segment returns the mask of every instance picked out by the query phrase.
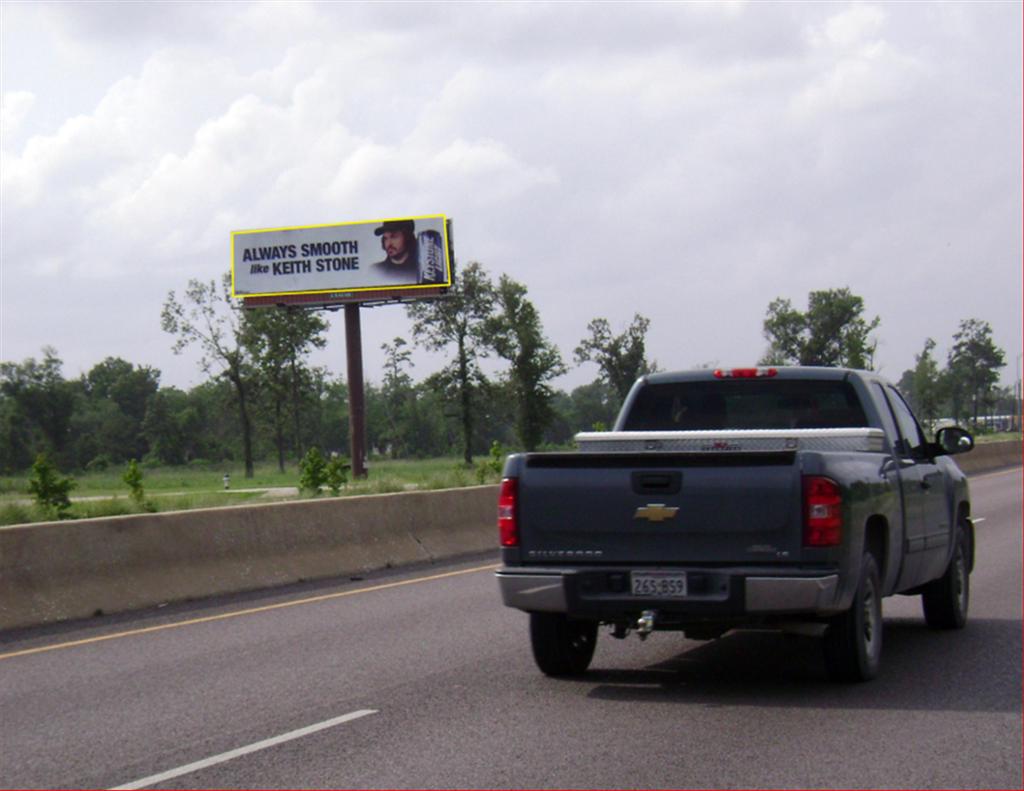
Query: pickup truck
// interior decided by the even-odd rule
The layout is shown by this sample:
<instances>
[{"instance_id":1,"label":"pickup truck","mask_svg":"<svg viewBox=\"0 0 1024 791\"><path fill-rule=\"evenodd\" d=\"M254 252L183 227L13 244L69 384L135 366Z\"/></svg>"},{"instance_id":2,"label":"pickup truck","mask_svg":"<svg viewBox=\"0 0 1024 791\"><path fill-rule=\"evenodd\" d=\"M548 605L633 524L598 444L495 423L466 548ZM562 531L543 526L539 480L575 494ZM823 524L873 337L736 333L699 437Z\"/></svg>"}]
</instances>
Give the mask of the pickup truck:
<instances>
[{"instance_id":1,"label":"pickup truck","mask_svg":"<svg viewBox=\"0 0 1024 791\"><path fill-rule=\"evenodd\" d=\"M972 435L958 427L942 428L930 442L898 389L873 372L817 367L761 367L652 374L635 382L611 431L578 433L576 452L511 454L505 462L497 512L503 566L496 572L504 604L529 613L532 651L539 669L550 676L577 675L590 667L600 624L622 639L633 630L642 638L657 630L675 630L692 639L714 639L735 628L777 629L822 637L826 674L838 681L865 681L878 675L882 645L882 598L894 594L921 595L926 624L939 629L959 629L966 623L975 541L967 479L950 456L973 448Z\"/></svg>"}]
</instances>

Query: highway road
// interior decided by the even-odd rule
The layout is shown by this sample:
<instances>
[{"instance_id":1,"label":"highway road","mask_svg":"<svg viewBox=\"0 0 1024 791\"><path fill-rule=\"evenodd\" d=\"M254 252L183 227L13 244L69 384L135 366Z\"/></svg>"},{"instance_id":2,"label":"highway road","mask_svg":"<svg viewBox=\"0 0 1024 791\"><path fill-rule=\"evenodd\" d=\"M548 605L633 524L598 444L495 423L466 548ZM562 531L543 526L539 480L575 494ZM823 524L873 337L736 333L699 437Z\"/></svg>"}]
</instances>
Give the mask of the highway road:
<instances>
[{"instance_id":1,"label":"highway road","mask_svg":"<svg viewBox=\"0 0 1024 791\"><path fill-rule=\"evenodd\" d=\"M693 642L668 632L619 642L602 633L591 672L578 680L548 680L535 669L528 644L526 615L501 607L493 574L496 555L377 576L235 597L0 635L0 786L25 788L512 787L600 788L721 787L1021 788L1022 782L1021 474L1020 468L971 479L979 543L969 625L961 632L933 632L924 626L918 598L887 599L882 675L866 685L837 685L826 681L817 639L738 631L710 643Z\"/></svg>"}]
</instances>

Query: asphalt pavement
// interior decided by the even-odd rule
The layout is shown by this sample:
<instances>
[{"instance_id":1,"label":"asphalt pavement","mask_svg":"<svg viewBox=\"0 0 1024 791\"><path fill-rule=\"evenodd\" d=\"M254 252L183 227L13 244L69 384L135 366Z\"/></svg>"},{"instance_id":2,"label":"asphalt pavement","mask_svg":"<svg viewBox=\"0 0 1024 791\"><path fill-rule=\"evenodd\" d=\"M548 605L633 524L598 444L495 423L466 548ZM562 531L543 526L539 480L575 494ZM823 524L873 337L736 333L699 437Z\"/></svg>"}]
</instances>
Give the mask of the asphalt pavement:
<instances>
[{"instance_id":1,"label":"asphalt pavement","mask_svg":"<svg viewBox=\"0 0 1024 791\"><path fill-rule=\"evenodd\" d=\"M0 786L29 788L360 787L366 788L655 787L1021 788L1021 473L1020 468L971 479L979 543L969 625L960 632L937 632L925 628L917 596L887 599L882 675L866 685L837 685L826 680L817 639L737 631L715 642L693 642L671 632L619 642L602 633L590 674L575 680L549 680L536 670L529 649L526 615L501 607L493 574L497 554L449 564L182 605L0 635Z\"/></svg>"}]
</instances>

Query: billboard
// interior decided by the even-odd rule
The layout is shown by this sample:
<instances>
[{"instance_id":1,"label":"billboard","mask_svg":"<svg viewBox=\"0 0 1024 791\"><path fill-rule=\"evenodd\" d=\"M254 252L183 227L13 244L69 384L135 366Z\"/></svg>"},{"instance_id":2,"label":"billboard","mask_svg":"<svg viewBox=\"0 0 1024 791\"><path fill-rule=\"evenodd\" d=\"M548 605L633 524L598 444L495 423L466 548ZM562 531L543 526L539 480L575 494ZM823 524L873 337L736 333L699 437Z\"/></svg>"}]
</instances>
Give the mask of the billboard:
<instances>
[{"instance_id":1,"label":"billboard","mask_svg":"<svg viewBox=\"0 0 1024 791\"><path fill-rule=\"evenodd\" d=\"M444 215L427 216L297 227L232 232L232 294L254 304L272 301L303 303L407 298L440 294L452 285L449 226Z\"/></svg>"}]
</instances>

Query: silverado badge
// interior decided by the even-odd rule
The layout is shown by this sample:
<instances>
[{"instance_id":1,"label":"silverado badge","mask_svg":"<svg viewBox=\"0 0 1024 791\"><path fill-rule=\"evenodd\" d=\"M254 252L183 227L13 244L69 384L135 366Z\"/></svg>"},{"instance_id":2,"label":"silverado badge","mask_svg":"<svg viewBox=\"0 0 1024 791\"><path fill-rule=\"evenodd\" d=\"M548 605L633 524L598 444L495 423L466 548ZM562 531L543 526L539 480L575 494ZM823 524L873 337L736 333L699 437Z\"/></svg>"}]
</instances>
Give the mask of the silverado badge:
<instances>
[{"instance_id":1,"label":"silverado badge","mask_svg":"<svg viewBox=\"0 0 1024 791\"><path fill-rule=\"evenodd\" d=\"M674 518L679 509L678 507L668 507L663 504L648 504L648 505L637 508L633 519L646 519L653 522L660 522Z\"/></svg>"}]
</instances>

